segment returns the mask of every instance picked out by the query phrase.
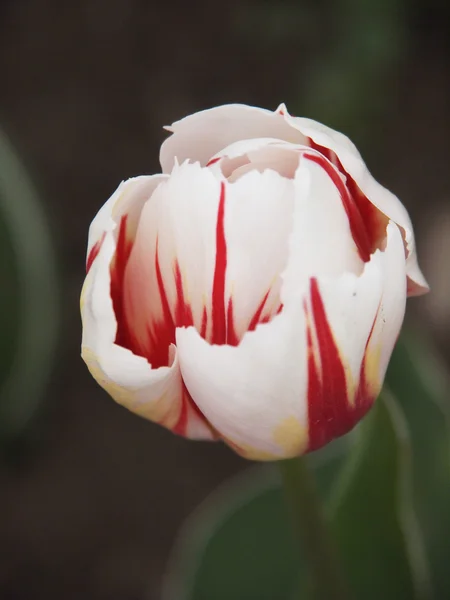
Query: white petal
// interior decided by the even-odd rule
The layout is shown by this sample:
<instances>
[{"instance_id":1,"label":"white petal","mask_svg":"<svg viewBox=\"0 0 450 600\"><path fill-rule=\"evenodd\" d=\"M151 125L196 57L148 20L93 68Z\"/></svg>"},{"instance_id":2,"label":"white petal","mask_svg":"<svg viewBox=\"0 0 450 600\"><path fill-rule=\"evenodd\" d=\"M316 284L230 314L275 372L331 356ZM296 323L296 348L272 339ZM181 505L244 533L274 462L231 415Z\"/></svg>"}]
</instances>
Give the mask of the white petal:
<instances>
[{"instance_id":1,"label":"white petal","mask_svg":"<svg viewBox=\"0 0 450 600\"><path fill-rule=\"evenodd\" d=\"M122 182L114 193L98 212L92 222L89 230L88 249L88 255L95 244L101 239L105 232L116 230L122 216L128 213L128 232L134 233L143 206L146 201L161 182L167 179L167 175L155 175L153 176L143 176L132 178Z\"/></svg>"},{"instance_id":2,"label":"white petal","mask_svg":"<svg viewBox=\"0 0 450 600\"><path fill-rule=\"evenodd\" d=\"M310 119L289 116L287 113L284 119L305 136L312 139L315 143L331 150L336 153L346 171L354 180L362 192L370 201L376 207L384 214L400 226L404 233L408 254L406 264L406 272L410 280L410 284L408 290L410 295L418 295L428 291L428 285L418 266L415 245L413 229L408 213L403 205L395 195L381 185L373 178L353 143L344 135Z\"/></svg>"},{"instance_id":3,"label":"white petal","mask_svg":"<svg viewBox=\"0 0 450 600\"><path fill-rule=\"evenodd\" d=\"M164 317L155 265L156 243L158 238L158 260L165 293L167 297L172 320L177 325L183 325L176 316L176 309L180 296L180 290L177 286L177 268L179 271L184 300L192 311L195 324L200 330L206 308L209 321L211 316L211 299L215 264L216 232L217 214L221 191L220 183L208 169L202 169L199 164L185 164L176 167L170 178L158 188L143 210L125 277L125 298L127 318L143 350L148 342L147 330Z\"/></svg>"},{"instance_id":4,"label":"white petal","mask_svg":"<svg viewBox=\"0 0 450 600\"><path fill-rule=\"evenodd\" d=\"M267 170L262 173L254 170L245 174L235 182L226 186L225 223L225 235L227 247L225 306L232 302L235 331L239 339L247 330L259 309L261 309L259 320L275 313L280 305L281 273L286 266L288 255L288 242L291 231L294 207L294 186L292 181L281 176L273 170Z\"/></svg>"},{"instance_id":5,"label":"white petal","mask_svg":"<svg viewBox=\"0 0 450 600\"><path fill-rule=\"evenodd\" d=\"M362 361L366 357L366 375L374 400L381 388L388 362L401 327L405 311L406 295L406 281L403 242L399 228L392 221L387 227L387 243L385 251L377 251L366 265L360 278L347 273L338 280L326 277L318 277L321 295L331 329L343 363L346 375L350 401L354 401L360 377Z\"/></svg>"},{"instance_id":6,"label":"white petal","mask_svg":"<svg viewBox=\"0 0 450 600\"><path fill-rule=\"evenodd\" d=\"M115 242L113 231L107 231L97 257L93 263L84 283L81 299L81 310L83 325L82 356L95 379L116 401L139 415L163 425L171 429L177 426L181 418L187 419L182 414L183 409L188 410L186 436L209 439L214 438L210 428L190 408L183 399L183 391L177 356L174 351L172 366L153 370L145 358L135 355L130 351L115 344L117 325L110 293L111 280L110 275L110 264L115 251Z\"/></svg>"},{"instance_id":7,"label":"white petal","mask_svg":"<svg viewBox=\"0 0 450 600\"><path fill-rule=\"evenodd\" d=\"M383 274L383 293L375 325L373 329L367 350L372 371L367 375L373 377L375 382L377 378L381 386L383 381L394 346L398 338L403 321L405 311L407 288L403 283L403 277L406 271L401 250L403 244L401 236L397 227L392 222L387 228L387 243L385 251L381 255Z\"/></svg>"},{"instance_id":8,"label":"white petal","mask_svg":"<svg viewBox=\"0 0 450 600\"><path fill-rule=\"evenodd\" d=\"M166 129L174 133L162 143L160 155L161 166L164 173L171 173L176 158L180 163L188 159L200 162L204 167L209 160L221 150L231 144L240 140L265 137L280 139L297 143L304 143L304 138L284 120L283 116L279 113L240 104L230 104L199 112L174 123Z\"/></svg>"},{"instance_id":9,"label":"white petal","mask_svg":"<svg viewBox=\"0 0 450 600\"><path fill-rule=\"evenodd\" d=\"M284 177L293 179L299 164L300 152L311 151L308 147L269 138L257 138L250 140L242 140L224 148L212 158L210 168L214 173L224 175L230 182L234 182L241 176L252 169L262 172L266 169L272 169Z\"/></svg>"},{"instance_id":10,"label":"white petal","mask_svg":"<svg viewBox=\"0 0 450 600\"><path fill-rule=\"evenodd\" d=\"M294 234L291 238L291 255L290 264L284 275L285 283L291 276L296 285L300 280L305 288L309 283L309 278L324 275L339 275L346 272L360 274L363 268L344 207L338 190L325 170L319 165L309 159L307 155L302 155L295 178L296 198L296 208L294 216Z\"/></svg>"},{"instance_id":11,"label":"white petal","mask_svg":"<svg viewBox=\"0 0 450 600\"><path fill-rule=\"evenodd\" d=\"M267 460L297 455L304 452L308 444L307 422L306 388L307 382L305 325L302 304L285 309L268 324L259 325L255 331L248 332L238 347L209 345L194 328L177 329L177 344L183 378L189 391L202 412L228 443L247 458Z\"/></svg>"}]
</instances>

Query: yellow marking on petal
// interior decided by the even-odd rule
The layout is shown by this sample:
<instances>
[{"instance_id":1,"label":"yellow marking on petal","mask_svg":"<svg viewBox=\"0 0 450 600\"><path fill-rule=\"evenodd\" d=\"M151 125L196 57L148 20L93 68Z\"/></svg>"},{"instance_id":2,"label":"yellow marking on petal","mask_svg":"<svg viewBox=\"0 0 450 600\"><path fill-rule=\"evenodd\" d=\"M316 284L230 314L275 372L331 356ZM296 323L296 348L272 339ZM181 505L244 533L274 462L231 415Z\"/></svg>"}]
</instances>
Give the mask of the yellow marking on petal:
<instances>
[{"instance_id":1,"label":"yellow marking on petal","mask_svg":"<svg viewBox=\"0 0 450 600\"><path fill-rule=\"evenodd\" d=\"M381 389L382 385L380 374L381 346L381 344L379 344L373 348L369 347L366 352L365 359L365 378L368 392L375 399L378 395Z\"/></svg>"},{"instance_id":2,"label":"yellow marking on petal","mask_svg":"<svg viewBox=\"0 0 450 600\"><path fill-rule=\"evenodd\" d=\"M356 399L356 394L358 387L357 383L352 376L350 369L347 369L344 364L344 370L346 378L347 384L347 393L348 405L354 408Z\"/></svg>"},{"instance_id":3,"label":"yellow marking on petal","mask_svg":"<svg viewBox=\"0 0 450 600\"><path fill-rule=\"evenodd\" d=\"M149 402L135 402L131 405L126 407L135 414L141 417L156 423L168 429L172 430L178 422L182 408L182 402L170 402L170 400L167 393L163 393L161 396Z\"/></svg>"},{"instance_id":4,"label":"yellow marking on petal","mask_svg":"<svg viewBox=\"0 0 450 600\"><path fill-rule=\"evenodd\" d=\"M87 284L85 279L80 296L80 309L81 313L83 313L85 305L87 289Z\"/></svg>"},{"instance_id":5,"label":"yellow marking on petal","mask_svg":"<svg viewBox=\"0 0 450 600\"><path fill-rule=\"evenodd\" d=\"M258 449L246 444L238 443L240 444L235 443L228 439L223 440L238 454L244 458L249 460L262 461L271 461L278 460L285 457Z\"/></svg>"},{"instance_id":6,"label":"yellow marking on petal","mask_svg":"<svg viewBox=\"0 0 450 600\"><path fill-rule=\"evenodd\" d=\"M342 356L338 349L339 354L339 358L341 362L344 372L346 381L347 399L349 407L354 407L356 400L356 396L359 384L359 378L355 379L352 373L350 366L346 360Z\"/></svg>"},{"instance_id":7,"label":"yellow marking on petal","mask_svg":"<svg viewBox=\"0 0 450 600\"><path fill-rule=\"evenodd\" d=\"M276 428L273 435L274 442L282 448L285 457L289 457L298 456L302 454L306 451L308 443L308 431L305 425L300 422L296 417L290 416L283 420Z\"/></svg>"}]
</instances>

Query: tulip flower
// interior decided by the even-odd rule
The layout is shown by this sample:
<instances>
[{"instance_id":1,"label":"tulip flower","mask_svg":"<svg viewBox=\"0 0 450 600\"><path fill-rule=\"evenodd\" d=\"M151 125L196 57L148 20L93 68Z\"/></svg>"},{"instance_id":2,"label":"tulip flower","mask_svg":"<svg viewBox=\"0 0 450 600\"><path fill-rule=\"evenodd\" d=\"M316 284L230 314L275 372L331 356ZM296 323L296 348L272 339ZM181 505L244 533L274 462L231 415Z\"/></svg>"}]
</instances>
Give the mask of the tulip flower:
<instances>
[{"instance_id":1,"label":"tulip flower","mask_svg":"<svg viewBox=\"0 0 450 600\"><path fill-rule=\"evenodd\" d=\"M372 178L355 146L344 135L312 120L290 116L283 104L274 112L243 105L226 105L193 114L173 124L159 154L163 173L125 180L96 216L89 231L87 273L81 300L83 327L82 355L96 381L118 402L134 412L191 439L222 440L247 459L273 460L296 456L315 449L348 432L368 411L381 389L388 362L402 324L407 296L421 294L429 289L418 266L411 222L400 200Z\"/></svg>"}]
</instances>

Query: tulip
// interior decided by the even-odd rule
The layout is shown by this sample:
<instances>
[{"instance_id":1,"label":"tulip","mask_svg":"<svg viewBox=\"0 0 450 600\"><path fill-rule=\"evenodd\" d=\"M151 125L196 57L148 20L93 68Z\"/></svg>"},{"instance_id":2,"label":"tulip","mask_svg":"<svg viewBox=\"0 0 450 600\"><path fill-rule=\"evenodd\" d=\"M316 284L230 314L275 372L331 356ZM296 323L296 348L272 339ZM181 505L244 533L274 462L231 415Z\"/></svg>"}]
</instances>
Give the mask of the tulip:
<instances>
[{"instance_id":1,"label":"tulip","mask_svg":"<svg viewBox=\"0 0 450 600\"><path fill-rule=\"evenodd\" d=\"M132 178L122 183L96 216L90 227L86 276L81 301L83 328L82 356L95 379L119 404L190 439L222 440L244 457L259 460L273 460L296 456L317 449L349 431L368 411L381 389L388 362L403 321L406 297L427 292L428 286L418 266L411 222L400 200L372 178L355 147L346 136L312 120L290 116L283 104L274 112L243 105L226 105L193 114L173 124L160 152L162 174Z\"/></svg>"}]
</instances>

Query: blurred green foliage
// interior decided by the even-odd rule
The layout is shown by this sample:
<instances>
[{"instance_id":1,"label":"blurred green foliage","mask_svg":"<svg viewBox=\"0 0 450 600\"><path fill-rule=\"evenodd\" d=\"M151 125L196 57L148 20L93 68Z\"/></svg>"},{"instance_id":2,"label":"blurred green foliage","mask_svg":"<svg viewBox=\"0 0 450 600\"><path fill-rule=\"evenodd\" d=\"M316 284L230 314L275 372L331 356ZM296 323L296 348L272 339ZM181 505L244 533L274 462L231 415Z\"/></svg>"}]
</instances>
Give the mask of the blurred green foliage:
<instances>
[{"instance_id":1,"label":"blurred green foliage","mask_svg":"<svg viewBox=\"0 0 450 600\"><path fill-rule=\"evenodd\" d=\"M330 5L331 20L333 24L329 41L323 54L319 56L308 85L303 87L299 95L305 98L302 102L302 107L308 115L326 123L333 128L343 131L360 147L368 146L368 138L373 146L379 133L376 122L385 117L395 89L389 94L380 93L390 81L395 81L397 70L405 50L405 0L342 0Z\"/></svg>"},{"instance_id":2,"label":"blurred green foliage","mask_svg":"<svg viewBox=\"0 0 450 600\"><path fill-rule=\"evenodd\" d=\"M413 464L414 506L419 519L432 575L435 599L450 598L450 580L448 566L450 551L450 412L449 394L450 383L448 374L425 334L407 331L400 339L393 353L387 376L387 382L405 413L412 444Z\"/></svg>"},{"instance_id":3,"label":"blurred green foliage","mask_svg":"<svg viewBox=\"0 0 450 600\"><path fill-rule=\"evenodd\" d=\"M303 1L287 0L278 3L265 1L242 4L235 16L235 34L247 43L256 44L266 61L270 56L270 48L281 42L289 49L289 39L302 46L302 53L297 57L303 76L289 81L286 89L289 97L279 99L286 101L291 112L318 120L348 135L365 156L370 156L382 140L383 128L378 126L384 123L395 100L397 89L396 83L408 44L407 27L408 0L338 0Z\"/></svg>"},{"instance_id":4,"label":"blurred green foliage","mask_svg":"<svg viewBox=\"0 0 450 600\"><path fill-rule=\"evenodd\" d=\"M56 280L55 255L52 247L47 224L39 198L18 158L5 134L0 131L0 276L2 283L2 293L0 299L0 326L2 333L0 344L0 450L15 442L26 430L37 410L44 395L52 365L58 326L58 307L59 301Z\"/></svg>"},{"instance_id":5,"label":"blurred green foliage","mask_svg":"<svg viewBox=\"0 0 450 600\"><path fill-rule=\"evenodd\" d=\"M262 481L256 473L254 480L250 474L251 484L241 477L208 501L184 532L180 554L180 566L183 575L171 571L169 581L172 589L167 590L167 599L191 600L227 600L231 598L238 600L267 600L288 598L297 585L298 570L295 543L290 533L288 516L284 506L282 489L263 474Z\"/></svg>"},{"instance_id":6,"label":"blurred green foliage","mask_svg":"<svg viewBox=\"0 0 450 600\"><path fill-rule=\"evenodd\" d=\"M385 392L378 400L368 417L360 424L358 442L351 450L336 484L335 497L331 499L330 516L331 528L354 598L363 598L367 600L409 600L430 597L428 567L423 547L422 537L414 510L411 471L411 442L405 418L400 407L389 393Z\"/></svg>"},{"instance_id":7,"label":"blurred green foliage","mask_svg":"<svg viewBox=\"0 0 450 600\"><path fill-rule=\"evenodd\" d=\"M20 315L19 317L19 281L16 260L11 232L3 210L0 214L0 270L2 285L0 321L0 325L2 334L0 337L0 362L1 366L0 375L0 386L3 387L11 373L14 362L14 358L17 352Z\"/></svg>"}]
</instances>

